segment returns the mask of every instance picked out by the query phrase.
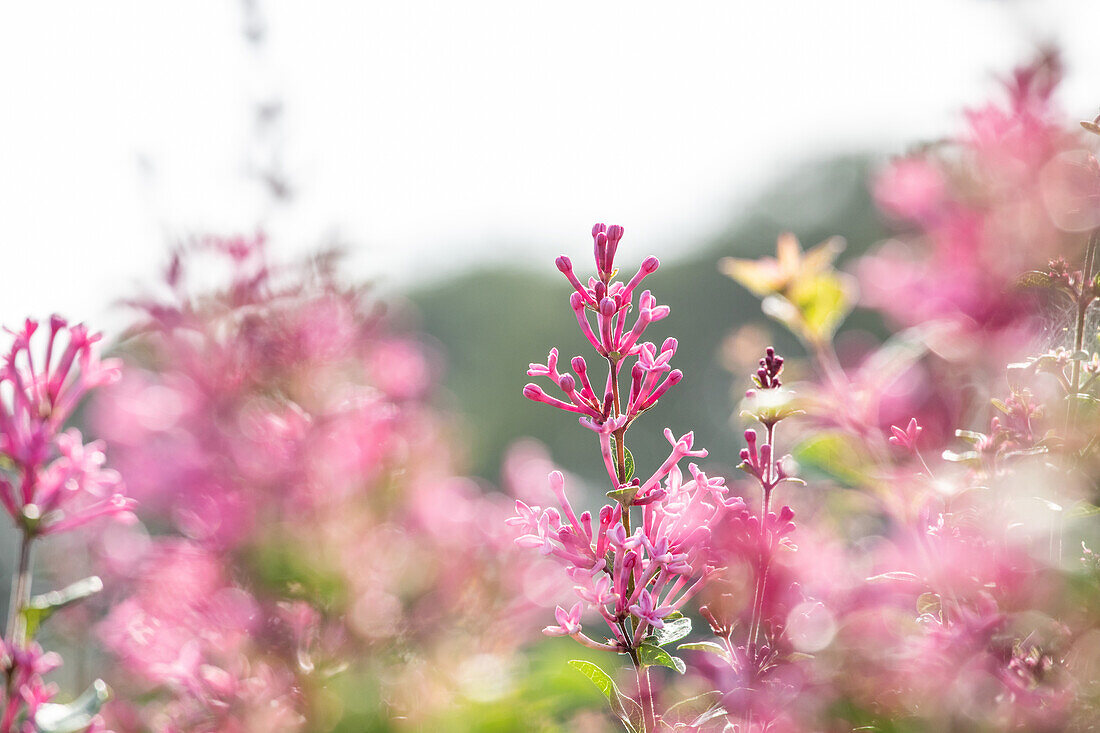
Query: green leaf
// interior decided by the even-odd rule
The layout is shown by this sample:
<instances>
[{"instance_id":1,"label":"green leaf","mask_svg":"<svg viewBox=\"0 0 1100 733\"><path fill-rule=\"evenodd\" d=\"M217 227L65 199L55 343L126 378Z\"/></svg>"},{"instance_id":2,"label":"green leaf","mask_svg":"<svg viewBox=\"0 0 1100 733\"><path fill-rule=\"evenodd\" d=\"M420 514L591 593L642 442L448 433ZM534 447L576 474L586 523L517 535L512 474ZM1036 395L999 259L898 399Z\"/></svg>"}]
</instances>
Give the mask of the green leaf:
<instances>
[{"instance_id":1,"label":"green leaf","mask_svg":"<svg viewBox=\"0 0 1100 733\"><path fill-rule=\"evenodd\" d=\"M619 693L616 685L613 679L596 664L583 660L572 660L567 663L578 670L591 680L610 702L613 702L615 698Z\"/></svg>"},{"instance_id":2,"label":"green leaf","mask_svg":"<svg viewBox=\"0 0 1100 733\"><path fill-rule=\"evenodd\" d=\"M611 710L624 724L629 732L640 731L642 715L641 709L635 701L620 692L611 676L595 664L584 660L572 660L567 663L577 669L595 684L608 700Z\"/></svg>"},{"instance_id":3,"label":"green leaf","mask_svg":"<svg viewBox=\"0 0 1100 733\"><path fill-rule=\"evenodd\" d=\"M1100 508L1084 501L1080 501L1067 513L1067 518L1082 518L1100 515Z\"/></svg>"},{"instance_id":4,"label":"green leaf","mask_svg":"<svg viewBox=\"0 0 1100 733\"><path fill-rule=\"evenodd\" d=\"M664 627L659 629L655 629L654 634L657 646L664 646L668 644L679 640L687 636L691 631L692 623L690 618L683 617L673 620L665 619Z\"/></svg>"},{"instance_id":5,"label":"green leaf","mask_svg":"<svg viewBox=\"0 0 1100 733\"><path fill-rule=\"evenodd\" d=\"M732 664L732 660L727 650L722 646L716 643L707 641L700 641L681 644L676 648L679 650L693 650L710 652L717 655L730 664Z\"/></svg>"},{"instance_id":6,"label":"green leaf","mask_svg":"<svg viewBox=\"0 0 1100 733\"><path fill-rule=\"evenodd\" d=\"M800 465L811 467L846 486L856 486L865 485L870 481L869 468L869 461L862 447L848 435L839 431L823 431L812 436L798 444L793 451L794 458Z\"/></svg>"},{"instance_id":7,"label":"green leaf","mask_svg":"<svg viewBox=\"0 0 1100 733\"><path fill-rule=\"evenodd\" d=\"M99 576L90 576L72 584L59 591L54 591L32 597L22 612L24 618L27 638L32 638L41 624L55 612L66 606L84 599L99 592L103 589L103 584Z\"/></svg>"},{"instance_id":8,"label":"green leaf","mask_svg":"<svg viewBox=\"0 0 1100 733\"><path fill-rule=\"evenodd\" d=\"M813 342L826 342L832 339L838 327L851 311L856 299L856 287L852 278L845 274L830 270L800 281L790 289L789 298L799 310L805 335Z\"/></svg>"},{"instance_id":9,"label":"green leaf","mask_svg":"<svg viewBox=\"0 0 1100 733\"><path fill-rule=\"evenodd\" d=\"M1017 287L1026 288L1052 288L1056 287L1056 281L1047 273L1039 271L1028 271L1017 277L1015 283Z\"/></svg>"},{"instance_id":10,"label":"green leaf","mask_svg":"<svg viewBox=\"0 0 1100 733\"><path fill-rule=\"evenodd\" d=\"M68 704L44 703L38 707L33 722L37 733L79 733L86 730L91 724L93 719L110 697L110 688L101 680L97 679L80 697Z\"/></svg>"},{"instance_id":11,"label":"green leaf","mask_svg":"<svg viewBox=\"0 0 1100 733\"><path fill-rule=\"evenodd\" d=\"M1100 399L1090 394L1084 393L1075 393L1077 394L1066 395L1065 399L1070 400L1074 399L1083 406L1093 406L1100 405Z\"/></svg>"},{"instance_id":12,"label":"green leaf","mask_svg":"<svg viewBox=\"0 0 1100 733\"><path fill-rule=\"evenodd\" d=\"M625 509L631 506L634 499L640 489L640 486L627 486L627 487L606 492L606 496L622 505Z\"/></svg>"},{"instance_id":13,"label":"green leaf","mask_svg":"<svg viewBox=\"0 0 1100 733\"><path fill-rule=\"evenodd\" d=\"M629 448L624 446L624 458L625 476L623 483L630 481L634 474L635 470L635 462ZM616 438L612 435L610 442L612 456L617 456L617 443Z\"/></svg>"},{"instance_id":14,"label":"green leaf","mask_svg":"<svg viewBox=\"0 0 1100 733\"><path fill-rule=\"evenodd\" d=\"M637 648L638 662L644 666L663 666L674 670L683 675L686 671L686 665L681 658L672 656L665 650L657 646L650 644L643 644Z\"/></svg>"},{"instance_id":15,"label":"green leaf","mask_svg":"<svg viewBox=\"0 0 1100 733\"><path fill-rule=\"evenodd\" d=\"M726 715L727 711L719 705L723 695L718 691L710 691L684 700L669 707L662 717L663 721L672 725L685 725L690 729L697 728L706 722L722 715Z\"/></svg>"}]
</instances>

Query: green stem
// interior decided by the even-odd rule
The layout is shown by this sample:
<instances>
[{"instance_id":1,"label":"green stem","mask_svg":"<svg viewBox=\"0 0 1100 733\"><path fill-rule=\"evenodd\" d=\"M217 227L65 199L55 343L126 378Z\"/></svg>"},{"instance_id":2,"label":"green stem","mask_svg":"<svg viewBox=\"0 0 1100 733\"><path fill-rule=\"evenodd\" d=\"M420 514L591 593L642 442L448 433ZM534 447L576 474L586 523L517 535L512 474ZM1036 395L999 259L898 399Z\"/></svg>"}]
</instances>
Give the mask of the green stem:
<instances>
[{"instance_id":1,"label":"green stem","mask_svg":"<svg viewBox=\"0 0 1100 733\"><path fill-rule=\"evenodd\" d=\"M748 648L749 656L754 664L756 661L756 649L762 622L764 595L770 562L770 557L762 557L760 567L757 575L752 612L749 630ZM766 444L771 446L771 457L761 480L762 488L760 527L761 553L766 553L765 544L767 540L766 520L770 507L771 492L773 488L772 466L775 459L775 449L774 445L775 431L775 425L771 424L767 426L767 437Z\"/></svg>"},{"instance_id":2,"label":"green stem","mask_svg":"<svg viewBox=\"0 0 1100 733\"><path fill-rule=\"evenodd\" d=\"M1097 247L1100 242L1100 228L1093 231L1088 243L1077 301L1077 314L1074 333L1074 355L1083 350L1085 322L1088 309L1093 299L1092 282L1092 271L1095 265ZM1080 389L1081 361L1075 358L1071 364L1070 396L1070 404L1067 412L1066 431L1066 440L1069 441L1069 434L1075 426L1077 409L1077 395Z\"/></svg>"},{"instance_id":3,"label":"green stem","mask_svg":"<svg viewBox=\"0 0 1100 733\"><path fill-rule=\"evenodd\" d=\"M11 596L9 603L9 611L5 637L12 646L19 647L24 645L25 622L21 613L29 602L31 586L31 562L33 535L24 532L21 539L17 573L13 576Z\"/></svg>"},{"instance_id":4,"label":"green stem","mask_svg":"<svg viewBox=\"0 0 1100 733\"><path fill-rule=\"evenodd\" d=\"M651 684L649 667L636 663L635 668L638 680L639 696L639 702L641 706L643 715L643 733L651 733L657 731L657 723L654 698Z\"/></svg>"}]
</instances>

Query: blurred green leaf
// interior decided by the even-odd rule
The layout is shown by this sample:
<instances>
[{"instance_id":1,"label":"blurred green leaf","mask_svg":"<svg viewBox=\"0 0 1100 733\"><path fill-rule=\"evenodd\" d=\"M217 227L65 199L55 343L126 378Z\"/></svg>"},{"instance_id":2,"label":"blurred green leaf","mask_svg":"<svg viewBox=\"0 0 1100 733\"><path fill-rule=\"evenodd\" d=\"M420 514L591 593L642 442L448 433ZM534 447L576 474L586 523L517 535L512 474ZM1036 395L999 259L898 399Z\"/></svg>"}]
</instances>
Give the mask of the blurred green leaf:
<instances>
[{"instance_id":1,"label":"blurred green leaf","mask_svg":"<svg viewBox=\"0 0 1100 733\"><path fill-rule=\"evenodd\" d=\"M101 680L97 679L81 696L69 704L46 703L39 706L33 721L37 733L79 733L86 730L92 723L93 719L110 697L110 688Z\"/></svg>"},{"instance_id":2,"label":"blurred green leaf","mask_svg":"<svg viewBox=\"0 0 1100 733\"><path fill-rule=\"evenodd\" d=\"M654 630L657 646L664 646L668 644L679 640L687 636L691 631L692 623L690 618L682 617L674 620L665 620L665 624L663 628Z\"/></svg>"},{"instance_id":3,"label":"blurred green leaf","mask_svg":"<svg viewBox=\"0 0 1100 733\"><path fill-rule=\"evenodd\" d=\"M682 659L673 656L663 649L657 646L650 644L642 644L637 650L639 663L645 666L663 666L674 670L683 675L686 671L686 665Z\"/></svg>"},{"instance_id":4,"label":"blurred green leaf","mask_svg":"<svg viewBox=\"0 0 1100 733\"><path fill-rule=\"evenodd\" d=\"M1028 288L1052 288L1056 287L1056 281L1052 278L1050 274L1038 271L1028 271L1017 277L1015 283L1017 287Z\"/></svg>"},{"instance_id":5,"label":"blurred green leaf","mask_svg":"<svg viewBox=\"0 0 1100 733\"><path fill-rule=\"evenodd\" d=\"M1084 501L1080 501L1067 513L1067 518L1082 518L1100 515L1100 507L1096 506Z\"/></svg>"},{"instance_id":6,"label":"blurred green leaf","mask_svg":"<svg viewBox=\"0 0 1100 733\"><path fill-rule=\"evenodd\" d=\"M868 469L869 462L861 446L848 434L838 431L825 431L813 435L796 446L792 454L801 466L813 468L846 486L853 487L865 485L871 480Z\"/></svg>"},{"instance_id":7,"label":"blurred green leaf","mask_svg":"<svg viewBox=\"0 0 1100 733\"><path fill-rule=\"evenodd\" d=\"M90 576L71 584L63 589L32 597L22 612L24 618L27 638L33 638L41 624L55 612L60 609L102 591L104 585L98 576Z\"/></svg>"},{"instance_id":8,"label":"blurred green leaf","mask_svg":"<svg viewBox=\"0 0 1100 733\"><path fill-rule=\"evenodd\" d=\"M850 276L832 271L827 271L813 278L798 283L790 292L789 298L799 311L801 316L801 327L810 341L821 343L831 341L839 326L852 310L856 299L856 288Z\"/></svg>"},{"instance_id":9,"label":"blurred green leaf","mask_svg":"<svg viewBox=\"0 0 1100 733\"><path fill-rule=\"evenodd\" d=\"M662 717L663 722L673 725L684 725L693 730L697 730L700 726L709 721L727 714L726 710L719 705L723 695L718 691L710 691L684 700L671 706Z\"/></svg>"},{"instance_id":10,"label":"blurred green leaf","mask_svg":"<svg viewBox=\"0 0 1100 733\"><path fill-rule=\"evenodd\" d=\"M679 650L693 650L710 652L719 656L728 663L732 664L732 660L727 650L722 646L716 643L707 641L700 641L681 644L676 648Z\"/></svg>"}]
</instances>

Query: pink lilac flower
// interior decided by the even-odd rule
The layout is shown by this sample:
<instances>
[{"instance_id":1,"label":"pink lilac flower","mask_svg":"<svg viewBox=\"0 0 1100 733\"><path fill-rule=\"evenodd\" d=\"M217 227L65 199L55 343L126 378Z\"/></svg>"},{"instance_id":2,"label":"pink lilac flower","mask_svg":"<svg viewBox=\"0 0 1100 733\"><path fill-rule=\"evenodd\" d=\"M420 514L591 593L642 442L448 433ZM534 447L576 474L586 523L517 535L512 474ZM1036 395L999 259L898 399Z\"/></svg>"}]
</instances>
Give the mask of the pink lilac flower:
<instances>
[{"instance_id":1,"label":"pink lilac flower","mask_svg":"<svg viewBox=\"0 0 1100 733\"><path fill-rule=\"evenodd\" d=\"M182 250L171 268L168 297L138 300L140 319L120 349L130 361L124 379L94 404L93 418L133 491L141 496L153 536L140 563L115 563L115 605L100 634L123 680L121 697L149 699L136 710L114 702L107 708L120 731L146 730L161 720L176 721L179 730L300 730L324 679L369 679L376 692L363 703L427 728L460 683L453 659L489 646L504 660L535 631L531 622L546 606L528 587L531 578L546 575L536 554L517 548L504 521L511 511L502 496L459 474L449 419L427 404L435 378L435 358L416 333L399 333L359 288L344 286L323 260L298 267L271 265L260 242L235 237L223 246L214 238L198 246L221 264L229 257L231 287L216 292L194 286L195 250ZM554 531L537 506L526 511L543 538ZM191 590L174 589L173 578L185 580Z\"/></svg>"},{"instance_id":2,"label":"pink lilac flower","mask_svg":"<svg viewBox=\"0 0 1100 733\"><path fill-rule=\"evenodd\" d=\"M647 257L629 282L616 281L615 258L623 227L596 224L592 230L596 275L583 284L566 256L559 257L556 264L573 289L569 301L582 334L607 365L607 379L599 380L581 355L569 359L569 370L560 364L558 349L550 349L545 363L530 363L527 375L549 380L561 395L555 397L533 382L523 388L524 397L576 415L581 425L595 433L614 502L601 507L594 517L591 511L577 513L565 491L564 475L556 471L549 473L549 485L559 508L541 509L516 500L516 515L507 522L517 528L516 545L537 550L563 564L581 600L568 611L559 605L554 613L559 624L543 629L548 635L567 635L588 647L627 654L635 666L643 731L656 731L657 717L647 663L640 657L652 632L665 628L666 621L696 595L715 574L710 549L712 528L726 514L744 509L741 498L729 497L723 478L709 477L694 463L688 465L689 479L685 480L680 464L685 458L705 458L708 452L695 448L691 431L677 438L669 428L664 431L672 452L647 479L633 477L635 460L624 444L630 426L684 377L670 365L679 344L671 337L660 345L643 340L650 326L669 315L669 308L658 304L648 289L640 293L635 307L634 295L641 282L660 267L656 257ZM581 617L586 610L599 615L610 634L602 641L582 632ZM682 672L682 662L669 662ZM631 513L641 515L635 526Z\"/></svg>"},{"instance_id":3,"label":"pink lilac flower","mask_svg":"<svg viewBox=\"0 0 1100 733\"><path fill-rule=\"evenodd\" d=\"M555 617L558 623L558 626L549 626L544 629L543 633L549 636L570 636L581 633L581 618L584 606L578 601L567 611L560 606L555 609Z\"/></svg>"},{"instance_id":4,"label":"pink lilac flower","mask_svg":"<svg viewBox=\"0 0 1100 733\"><path fill-rule=\"evenodd\" d=\"M911 418L905 429L900 428L896 426L891 426L890 429L892 434L889 439L889 443L902 448L909 452L915 451L917 439L923 428L918 425L916 418Z\"/></svg>"},{"instance_id":5,"label":"pink lilac flower","mask_svg":"<svg viewBox=\"0 0 1100 733\"><path fill-rule=\"evenodd\" d=\"M103 516L132 517L133 500L125 497L119 473L106 468L102 441L84 444L79 430L62 428L88 390L116 381L120 374L117 360L99 361L95 346L101 335L89 333L83 324L70 327L60 316L50 318L44 350L32 349L39 323L28 319L21 330L12 333L12 344L0 368L0 387L7 387L7 398L0 400L0 453L14 462L15 477L0 477L0 500L16 525L37 536L70 530Z\"/></svg>"},{"instance_id":6,"label":"pink lilac flower","mask_svg":"<svg viewBox=\"0 0 1100 733\"><path fill-rule=\"evenodd\" d=\"M1048 215L1041 172L1057 156L1078 146L1065 130L1053 95L1063 74L1057 54L1045 54L1030 65L1018 68L1004 83L1007 100L967 112L967 129L954 140L952 154L940 155L938 148L899 160L885 170L873 188L882 209L917 224L919 237L908 237L904 248L893 242L859 263L864 303L881 309L903 326L943 319L970 335L969 346L1007 348L1019 335L1020 323L1033 313L1027 300L1007 287L1017 275L1064 251L1068 241ZM965 338L954 345L969 352Z\"/></svg>"}]
</instances>

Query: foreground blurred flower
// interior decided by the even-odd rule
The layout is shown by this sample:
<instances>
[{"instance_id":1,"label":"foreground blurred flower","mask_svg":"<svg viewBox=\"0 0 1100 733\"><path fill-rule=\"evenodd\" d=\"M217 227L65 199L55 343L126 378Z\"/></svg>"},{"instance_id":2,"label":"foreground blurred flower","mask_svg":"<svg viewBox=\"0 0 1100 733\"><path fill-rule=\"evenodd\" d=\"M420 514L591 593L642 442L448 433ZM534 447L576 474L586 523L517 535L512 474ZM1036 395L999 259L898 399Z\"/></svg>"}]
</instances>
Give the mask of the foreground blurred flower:
<instances>
[{"instance_id":1,"label":"foreground blurred flower","mask_svg":"<svg viewBox=\"0 0 1100 733\"><path fill-rule=\"evenodd\" d=\"M155 536L142 559L115 563L126 588L99 631L124 672L125 696L109 708L118 730L285 731L334 727L432 727L467 683L454 659L490 646L502 660L525 639L521 625L531 612L522 589L527 567L501 525L508 512L502 496L484 496L479 486L456 473L446 422L425 403L433 378L432 355L415 337L397 332L359 289L341 286L327 257L300 268L270 266L261 238L207 239L176 257L169 271L169 300L139 300L143 318L120 347L130 365L125 379L96 404L95 418L130 484L148 508L144 516ZM230 286L221 292L191 291L189 274L204 255L230 267Z\"/></svg>"},{"instance_id":2,"label":"foreground blurred flower","mask_svg":"<svg viewBox=\"0 0 1100 733\"><path fill-rule=\"evenodd\" d=\"M44 332L45 346L33 339L41 324L28 318L22 329L11 333L11 345L0 368L0 499L20 534L18 561L13 579L6 630L0 649L0 661L5 679L0 732L43 730L47 719L71 725L75 716L84 716L80 729L98 728L101 722L96 715L105 695L106 686L98 680L74 709L49 702L58 688L42 682L42 675L60 665L60 656L45 652L32 640L40 623L57 609L97 592L103 587L98 577L87 578L66 589L31 598L32 552L41 537L69 531L103 517L132 518L133 500L124 496L119 475L105 466L102 442L84 443L78 430L62 428L88 391L117 380L119 373L117 361L100 362L95 347L101 335L89 333L84 324L69 326L63 318L53 316Z\"/></svg>"}]
</instances>

